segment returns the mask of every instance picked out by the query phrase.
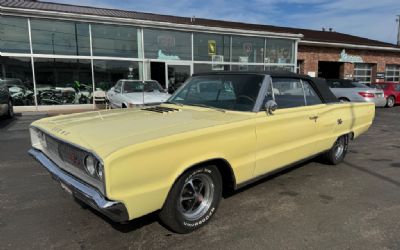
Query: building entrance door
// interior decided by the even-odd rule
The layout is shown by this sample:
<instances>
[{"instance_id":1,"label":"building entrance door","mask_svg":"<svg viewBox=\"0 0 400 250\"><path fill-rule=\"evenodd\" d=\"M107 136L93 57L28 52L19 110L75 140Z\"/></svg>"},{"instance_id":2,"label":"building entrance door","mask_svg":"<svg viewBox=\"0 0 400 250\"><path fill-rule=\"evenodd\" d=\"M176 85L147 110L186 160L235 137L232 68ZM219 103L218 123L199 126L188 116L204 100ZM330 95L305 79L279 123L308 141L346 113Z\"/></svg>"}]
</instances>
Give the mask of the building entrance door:
<instances>
[{"instance_id":1,"label":"building entrance door","mask_svg":"<svg viewBox=\"0 0 400 250\"><path fill-rule=\"evenodd\" d=\"M343 63L339 62L329 62L319 61L318 64L318 77L320 77L328 79L339 79L341 75L341 70Z\"/></svg>"},{"instance_id":2,"label":"building entrance door","mask_svg":"<svg viewBox=\"0 0 400 250\"><path fill-rule=\"evenodd\" d=\"M150 65L150 74L151 80L155 80L159 82L164 89L166 89L167 88L166 83L165 70L166 64L163 62L151 62Z\"/></svg>"},{"instance_id":3,"label":"building entrance door","mask_svg":"<svg viewBox=\"0 0 400 250\"><path fill-rule=\"evenodd\" d=\"M192 74L192 65L190 64L166 64L166 79L168 91L171 94L183 84Z\"/></svg>"}]
</instances>

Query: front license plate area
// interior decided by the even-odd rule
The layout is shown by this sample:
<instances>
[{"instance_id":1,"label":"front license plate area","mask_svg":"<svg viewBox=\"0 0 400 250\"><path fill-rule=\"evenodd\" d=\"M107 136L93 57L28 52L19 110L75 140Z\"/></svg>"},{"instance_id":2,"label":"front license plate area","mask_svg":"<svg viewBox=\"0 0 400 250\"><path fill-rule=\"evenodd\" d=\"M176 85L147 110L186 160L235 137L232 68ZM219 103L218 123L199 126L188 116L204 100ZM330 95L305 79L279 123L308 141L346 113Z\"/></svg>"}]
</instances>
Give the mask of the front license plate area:
<instances>
[{"instance_id":1,"label":"front license plate area","mask_svg":"<svg viewBox=\"0 0 400 250\"><path fill-rule=\"evenodd\" d=\"M65 184L62 182L60 182L60 185L62 188L63 189L68 193L71 195L73 195L73 193L71 189Z\"/></svg>"}]
</instances>

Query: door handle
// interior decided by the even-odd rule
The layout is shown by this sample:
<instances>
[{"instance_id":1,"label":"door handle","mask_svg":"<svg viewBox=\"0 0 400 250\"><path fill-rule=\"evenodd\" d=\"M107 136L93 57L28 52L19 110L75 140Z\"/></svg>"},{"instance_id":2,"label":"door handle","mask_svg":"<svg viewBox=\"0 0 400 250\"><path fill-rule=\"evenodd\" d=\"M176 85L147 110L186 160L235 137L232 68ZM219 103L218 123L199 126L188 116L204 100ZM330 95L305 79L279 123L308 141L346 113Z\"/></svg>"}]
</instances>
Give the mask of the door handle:
<instances>
[{"instance_id":1,"label":"door handle","mask_svg":"<svg viewBox=\"0 0 400 250\"><path fill-rule=\"evenodd\" d=\"M318 118L318 116L316 115L314 116L309 117L310 120L314 120L316 122Z\"/></svg>"}]
</instances>

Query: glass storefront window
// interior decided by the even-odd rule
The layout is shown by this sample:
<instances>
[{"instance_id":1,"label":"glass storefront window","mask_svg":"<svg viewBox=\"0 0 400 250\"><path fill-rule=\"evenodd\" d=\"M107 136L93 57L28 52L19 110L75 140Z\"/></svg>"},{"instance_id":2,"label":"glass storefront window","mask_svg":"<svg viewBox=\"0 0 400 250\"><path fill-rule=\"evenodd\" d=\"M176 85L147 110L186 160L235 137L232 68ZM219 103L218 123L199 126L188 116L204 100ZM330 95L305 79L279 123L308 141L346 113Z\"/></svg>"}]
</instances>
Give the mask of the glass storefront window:
<instances>
[{"instance_id":1,"label":"glass storefront window","mask_svg":"<svg viewBox=\"0 0 400 250\"><path fill-rule=\"evenodd\" d=\"M275 65L271 66L265 66L265 71L285 71L294 72L294 67L292 66L286 66Z\"/></svg>"},{"instance_id":2,"label":"glass storefront window","mask_svg":"<svg viewBox=\"0 0 400 250\"><path fill-rule=\"evenodd\" d=\"M264 69L264 65L232 65L231 68L232 71L263 71Z\"/></svg>"},{"instance_id":3,"label":"glass storefront window","mask_svg":"<svg viewBox=\"0 0 400 250\"><path fill-rule=\"evenodd\" d=\"M37 96L38 105L50 105L85 104L92 103L92 92L93 94L91 71L91 64L90 60L72 59L49 59L40 58L34 59Z\"/></svg>"},{"instance_id":4,"label":"glass storefront window","mask_svg":"<svg viewBox=\"0 0 400 250\"><path fill-rule=\"evenodd\" d=\"M33 53L40 54L66 55L89 56L90 54L90 49L89 28L88 24L82 23L51 20L37 19L31 19L32 45L33 49Z\"/></svg>"},{"instance_id":5,"label":"glass storefront window","mask_svg":"<svg viewBox=\"0 0 400 250\"><path fill-rule=\"evenodd\" d=\"M138 58L138 36L137 29L133 27L129 26L108 25L98 24L92 24L91 26L93 46L93 55L96 56L120 57L129 58Z\"/></svg>"},{"instance_id":6,"label":"glass storefront window","mask_svg":"<svg viewBox=\"0 0 400 250\"><path fill-rule=\"evenodd\" d=\"M239 62L244 64L249 63L263 63L264 53L264 38L250 37L232 36L232 62Z\"/></svg>"},{"instance_id":7,"label":"glass storefront window","mask_svg":"<svg viewBox=\"0 0 400 250\"><path fill-rule=\"evenodd\" d=\"M361 83L371 83L372 79L372 69L373 65L371 64L360 63L356 63L355 65L354 63L354 80L358 81Z\"/></svg>"},{"instance_id":8,"label":"glass storefront window","mask_svg":"<svg viewBox=\"0 0 400 250\"><path fill-rule=\"evenodd\" d=\"M213 64L194 64L194 68L193 69L194 73L202 73L216 71L230 71L230 65L225 65L217 64L219 65Z\"/></svg>"},{"instance_id":9,"label":"glass storefront window","mask_svg":"<svg viewBox=\"0 0 400 250\"><path fill-rule=\"evenodd\" d=\"M0 16L0 52L21 53L30 53L30 48L28 27L28 23L26 18L9 17L4 16Z\"/></svg>"},{"instance_id":10,"label":"glass storefront window","mask_svg":"<svg viewBox=\"0 0 400 250\"><path fill-rule=\"evenodd\" d=\"M115 85L118 80L125 79L137 79L142 80L142 74L140 68L142 67L139 67L141 63L137 62L126 61L106 60L93 60L94 71L95 85L96 90L101 91L106 91Z\"/></svg>"},{"instance_id":11,"label":"glass storefront window","mask_svg":"<svg viewBox=\"0 0 400 250\"><path fill-rule=\"evenodd\" d=\"M15 106L28 106L35 105L34 98L34 90L32 78L32 67L30 58L14 57L8 57L0 56L0 84L6 84L12 97Z\"/></svg>"},{"instance_id":12,"label":"glass storefront window","mask_svg":"<svg viewBox=\"0 0 400 250\"><path fill-rule=\"evenodd\" d=\"M385 75L385 80L391 82L400 82L400 65L388 65L386 66Z\"/></svg>"},{"instance_id":13,"label":"glass storefront window","mask_svg":"<svg viewBox=\"0 0 400 250\"><path fill-rule=\"evenodd\" d=\"M161 30L151 29L144 29L144 57L149 59L170 60L191 60L191 33L176 31Z\"/></svg>"},{"instance_id":14,"label":"glass storefront window","mask_svg":"<svg viewBox=\"0 0 400 250\"><path fill-rule=\"evenodd\" d=\"M226 35L222 35L203 33L194 33L193 38L193 52L195 61L208 61L229 62L230 60L230 36Z\"/></svg>"},{"instance_id":15,"label":"glass storefront window","mask_svg":"<svg viewBox=\"0 0 400 250\"><path fill-rule=\"evenodd\" d=\"M289 40L279 39L273 39L267 38L266 43L266 48L265 63L288 63L286 64L294 63L294 42Z\"/></svg>"}]
</instances>

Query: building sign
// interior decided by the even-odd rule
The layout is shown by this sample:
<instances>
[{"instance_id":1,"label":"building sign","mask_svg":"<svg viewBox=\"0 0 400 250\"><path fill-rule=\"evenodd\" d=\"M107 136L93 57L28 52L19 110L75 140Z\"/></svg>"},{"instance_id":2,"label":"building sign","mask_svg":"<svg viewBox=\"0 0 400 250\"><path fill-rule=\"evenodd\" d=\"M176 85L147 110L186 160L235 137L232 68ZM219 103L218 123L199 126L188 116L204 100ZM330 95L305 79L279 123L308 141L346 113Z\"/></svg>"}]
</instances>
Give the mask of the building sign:
<instances>
[{"instance_id":1,"label":"building sign","mask_svg":"<svg viewBox=\"0 0 400 250\"><path fill-rule=\"evenodd\" d=\"M216 41L214 40L208 40L208 54L212 56L212 55L216 55Z\"/></svg>"},{"instance_id":2,"label":"building sign","mask_svg":"<svg viewBox=\"0 0 400 250\"><path fill-rule=\"evenodd\" d=\"M376 79L385 79L385 73L383 72L377 72L376 75Z\"/></svg>"},{"instance_id":3,"label":"building sign","mask_svg":"<svg viewBox=\"0 0 400 250\"><path fill-rule=\"evenodd\" d=\"M344 48L340 54L340 57L339 62L343 62L356 63L363 63L363 58L362 60L361 56L350 55L346 53L345 49Z\"/></svg>"}]
</instances>

